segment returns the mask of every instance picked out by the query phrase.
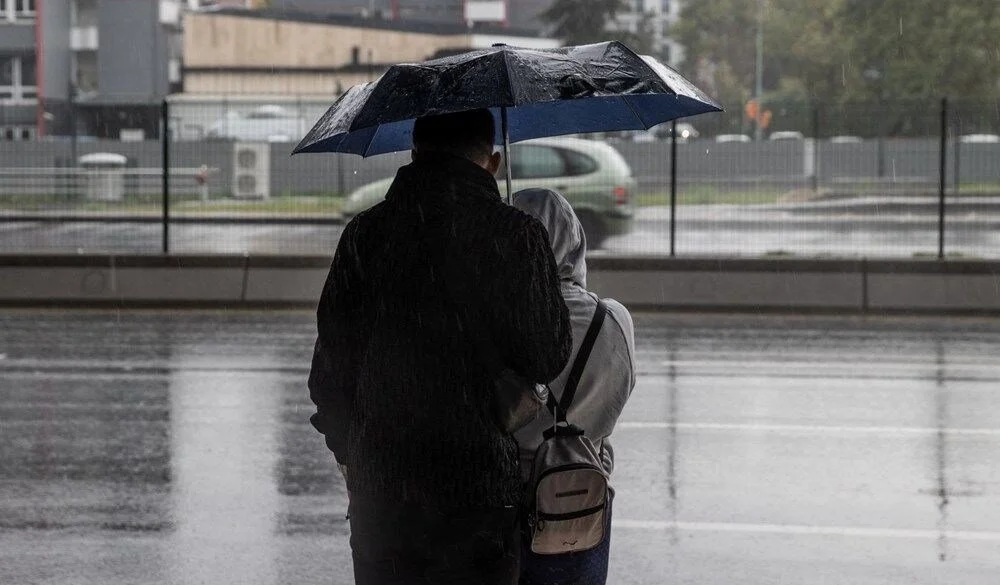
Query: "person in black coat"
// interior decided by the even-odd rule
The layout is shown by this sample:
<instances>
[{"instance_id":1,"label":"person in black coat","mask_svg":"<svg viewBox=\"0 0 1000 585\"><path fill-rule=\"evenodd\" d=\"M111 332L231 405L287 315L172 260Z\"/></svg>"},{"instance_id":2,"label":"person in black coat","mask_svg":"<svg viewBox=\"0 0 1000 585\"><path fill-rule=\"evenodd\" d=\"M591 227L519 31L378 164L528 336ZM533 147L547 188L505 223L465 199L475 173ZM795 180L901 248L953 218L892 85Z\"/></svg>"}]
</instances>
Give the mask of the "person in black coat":
<instances>
[{"instance_id":1,"label":"person in black coat","mask_svg":"<svg viewBox=\"0 0 1000 585\"><path fill-rule=\"evenodd\" d=\"M516 583L520 551L518 508L521 498L518 448L512 436L493 423L493 378L476 350L475 335L491 342L507 366L534 382L547 383L561 373L571 350L571 327L547 233L537 220L502 202L494 175L501 161L494 152L494 119L487 109L418 119L414 126L413 163L400 168L384 201L354 218L344 229L317 310L318 333L309 380L310 395L318 410L311 418L343 471L350 496L349 510L355 579L358 584Z\"/></svg>"}]
</instances>

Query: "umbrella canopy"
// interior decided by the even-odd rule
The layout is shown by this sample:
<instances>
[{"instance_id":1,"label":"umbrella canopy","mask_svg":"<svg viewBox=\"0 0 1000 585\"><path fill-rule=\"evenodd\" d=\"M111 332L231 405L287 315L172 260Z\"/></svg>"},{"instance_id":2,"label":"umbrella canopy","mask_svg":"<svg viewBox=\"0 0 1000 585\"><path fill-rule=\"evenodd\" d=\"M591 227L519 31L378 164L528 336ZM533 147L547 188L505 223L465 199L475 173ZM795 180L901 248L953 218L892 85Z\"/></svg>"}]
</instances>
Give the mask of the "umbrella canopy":
<instances>
[{"instance_id":1,"label":"umbrella canopy","mask_svg":"<svg viewBox=\"0 0 1000 585\"><path fill-rule=\"evenodd\" d=\"M368 156L411 149L413 121L418 117L489 107L498 121L497 144L575 133L647 129L674 119L723 109L675 71L648 56L640 56L618 41L596 44L545 50L513 48L503 45L421 63L394 65L374 82L354 86L339 98L301 141L293 152L342 152Z\"/></svg>"}]
</instances>

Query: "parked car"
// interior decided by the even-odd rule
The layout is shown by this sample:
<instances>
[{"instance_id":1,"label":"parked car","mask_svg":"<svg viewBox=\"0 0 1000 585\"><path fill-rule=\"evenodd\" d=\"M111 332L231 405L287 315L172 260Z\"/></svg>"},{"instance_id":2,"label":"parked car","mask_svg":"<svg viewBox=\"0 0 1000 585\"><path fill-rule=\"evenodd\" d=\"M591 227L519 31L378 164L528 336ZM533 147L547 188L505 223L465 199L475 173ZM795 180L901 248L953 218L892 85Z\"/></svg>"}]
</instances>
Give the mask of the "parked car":
<instances>
[{"instance_id":1,"label":"parked car","mask_svg":"<svg viewBox=\"0 0 1000 585\"><path fill-rule=\"evenodd\" d=\"M566 137L555 137L527 141L511 145L512 191L528 188L549 188L560 192L569 201L584 227L589 249L599 249L608 237L630 233L633 226L634 209L631 198L636 186L630 167L617 150L603 142ZM360 187L349 194L344 204L343 213L346 220L383 200L393 179L387 178ZM502 193L506 195L505 179L501 176L497 180Z\"/></svg>"},{"instance_id":2,"label":"parked car","mask_svg":"<svg viewBox=\"0 0 1000 585\"><path fill-rule=\"evenodd\" d=\"M677 122L677 130L679 142L684 142L688 140L697 138L701 135L696 128L691 124L686 122ZM672 128L672 123L669 122L653 127L650 131L657 137L664 140L671 138Z\"/></svg>"},{"instance_id":3,"label":"parked car","mask_svg":"<svg viewBox=\"0 0 1000 585\"><path fill-rule=\"evenodd\" d=\"M672 124L668 122L653 127L648 130L642 130L628 131L623 134L625 138L637 143L647 143L659 140L669 140L671 136ZM679 142L684 142L691 139L697 138L700 134L690 123L681 122L677 124Z\"/></svg>"},{"instance_id":4,"label":"parked car","mask_svg":"<svg viewBox=\"0 0 1000 585\"><path fill-rule=\"evenodd\" d=\"M751 136L744 134L722 134L716 136L715 141L718 143L747 143L752 142Z\"/></svg>"},{"instance_id":5,"label":"parked car","mask_svg":"<svg viewBox=\"0 0 1000 585\"><path fill-rule=\"evenodd\" d=\"M298 141L304 135L311 125L305 118L291 114L286 109L276 105L264 105L244 115L232 111L211 125L206 132L207 139L271 142L289 142Z\"/></svg>"},{"instance_id":6,"label":"parked car","mask_svg":"<svg viewBox=\"0 0 1000 585\"><path fill-rule=\"evenodd\" d=\"M837 136L833 136L828 139L831 144L855 144L864 142L861 137L849 135L841 135Z\"/></svg>"},{"instance_id":7,"label":"parked car","mask_svg":"<svg viewBox=\"0 0 1000 585\"><path fill-rule=\"evenodd\" d=\"M1000 143L1000 135L992 134L981 134L972 134L962 135L959 139L960 143L975 144L987 144Z\"/></svg>"},{"instance_id":8,"label":"parked car","mask_svg":"<svg viewBox=\"0 0 1000 585\"><path fill-rule=\"evenodd\" d=\"M770 134L769 140L773 141L790 140L803 140L804 136L802 132L796 131L775 131Z\"/></svg>"},{"instance_id":9,"label":"parked car","mask_svg":"<svg viewBox=\"0 0 1000 585\"><path fill-rule=\"evenodd\" d=\"M644 143L655 142L658 138L651 128L650 130L646 130L638 131L631 135L631 141L638 143Z\"/></svg>"}]
</instances>

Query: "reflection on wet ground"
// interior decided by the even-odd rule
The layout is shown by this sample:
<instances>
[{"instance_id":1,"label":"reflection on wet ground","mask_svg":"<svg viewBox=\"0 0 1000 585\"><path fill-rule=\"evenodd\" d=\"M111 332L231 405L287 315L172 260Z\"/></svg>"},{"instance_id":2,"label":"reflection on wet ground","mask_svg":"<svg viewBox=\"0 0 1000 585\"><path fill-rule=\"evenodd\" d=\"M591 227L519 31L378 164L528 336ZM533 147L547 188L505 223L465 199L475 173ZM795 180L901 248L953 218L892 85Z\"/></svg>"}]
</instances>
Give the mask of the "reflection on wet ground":
<instances>
[{"instance_id":1,"label":"reflection on wet ground","mask_svg":"<svg viewBox=\"0 0 1000 585\"><path fill-rule=\"evenodd\" d=\"M618 455L611 583L744 583L803 582L846 583L996 583L1000 562L1000 321L977 319L664 315L637 315L639 383L615 435ZM351 583L345 490L321 439L307 423L311 407L304 387L315 328L308 312L7 312L0 313L0 583Z\"/></svg>"}]
</instances>

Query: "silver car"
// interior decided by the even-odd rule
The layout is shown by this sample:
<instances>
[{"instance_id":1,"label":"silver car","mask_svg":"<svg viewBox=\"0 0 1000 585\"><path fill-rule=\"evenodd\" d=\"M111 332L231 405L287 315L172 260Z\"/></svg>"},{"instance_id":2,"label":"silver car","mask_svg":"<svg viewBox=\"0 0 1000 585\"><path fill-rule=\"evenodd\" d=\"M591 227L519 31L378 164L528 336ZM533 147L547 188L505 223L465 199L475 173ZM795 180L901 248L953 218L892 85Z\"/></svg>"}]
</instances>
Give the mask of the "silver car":
<instances>
[{"instance_id":1,"label":"silver car","mask_svg":"<svg viewBox=\"0 0 1000 585\"><path fill-rule=\"evenodd\" d=\"M567 137L556 137L532 140L511 145L512 191L530 188L548 188L559 192L569 201L584 227L589 249L599 249L608 237L629 233L633 227L634 208L631 199L636 187L636 182L626 161L614 148L603 142ZM363 186L350 193L342 210L346 220L384 199L393 178L387 178ZM506 189L504 177L500 176L498 181L502 194Z\"/></svg>"}]
</instances>

